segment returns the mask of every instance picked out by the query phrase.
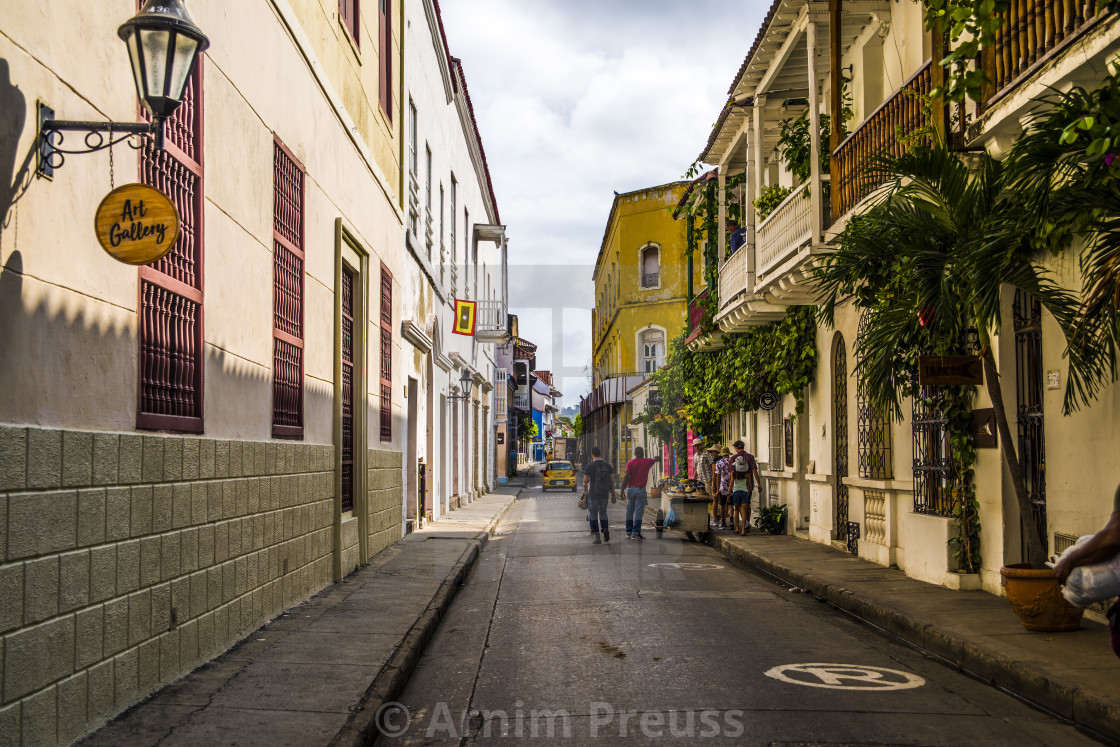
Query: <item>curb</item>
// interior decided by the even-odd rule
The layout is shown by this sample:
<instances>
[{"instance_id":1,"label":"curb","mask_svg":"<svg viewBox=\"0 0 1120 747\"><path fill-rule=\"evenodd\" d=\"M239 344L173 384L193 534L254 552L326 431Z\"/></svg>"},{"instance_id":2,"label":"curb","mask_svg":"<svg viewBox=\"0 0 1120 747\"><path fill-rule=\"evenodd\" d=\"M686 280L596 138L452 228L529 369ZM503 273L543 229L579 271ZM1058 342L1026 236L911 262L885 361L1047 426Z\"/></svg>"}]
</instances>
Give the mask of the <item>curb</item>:
<instances>
[{"instance_id":1,"label":"curb","mask_svg":"<svg viewBox=\"0 0 1120 747\"><path fill-rule=\"evenodd\" d=\"M852 590L829 583L810 574L781 565L747 548L736 545L727 538L709 533L708 542L718 551L805 590L864 621L935 655L965 672L1106 738L1120 742L1120 703L1082 689L1029 664L983 648L949 630L924 623L898 610L861 598Z\"/></svg>"},{"instance_id":2,"label":"curb","mask_svg":"<svg viewBox=\"0 0 1120 747\"><path fill-rule=\"evenodd\" d=\"M403 691L426 647L438 629L443 616L457 594L461 584L471 572L496 529L514 503L515 495L507 504L476 537L472 543L461 555L432 598L425 611L409 629L392 655L374 679L365 693L351 708L353 714L348 721L330 741L331 747L360 747L373 744L380 735L377 725L377 718L383 705L395 700Z\"/></svg>"}]
</instances>

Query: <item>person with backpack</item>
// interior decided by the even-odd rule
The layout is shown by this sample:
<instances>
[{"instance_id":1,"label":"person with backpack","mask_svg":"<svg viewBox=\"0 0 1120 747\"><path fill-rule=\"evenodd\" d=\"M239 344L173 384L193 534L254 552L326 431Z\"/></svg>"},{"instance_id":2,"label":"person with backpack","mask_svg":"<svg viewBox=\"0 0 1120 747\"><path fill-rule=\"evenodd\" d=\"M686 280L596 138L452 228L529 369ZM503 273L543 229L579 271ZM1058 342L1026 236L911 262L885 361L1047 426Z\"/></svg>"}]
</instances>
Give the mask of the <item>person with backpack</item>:
<instances>
[{"instance_id":1,"label":"person with backpack","mask_svg":"<svg viewBox=\"0 0 1120 747\"><path fill-rule=\"evenodd\" d=\"M613 466L601 458L601 449L597 446L591 449L592 461L584 468L584 487L588 500L589 520L594 544L609 542L610 536L607 521L607 498L612 503L616 502L613 477L615 473ZM602 541L599 537L602 532Z\"/></svg>"},{"instance_id":2,"label":"person with backpack","mask_svg":"<svg viewBox=\"0 0 1120 747\"><path fill-rule=\"evenodd\" d=\"M745 445L742 440L738 440L733 443L733 447L738 451L731 457L732 473L732 500L736 517L736 527L738 534L743 535L750 533L751 498L754 488L760 485L760 481L757 464L754 456L745 450Z\"/></svg>"}]
</instances>

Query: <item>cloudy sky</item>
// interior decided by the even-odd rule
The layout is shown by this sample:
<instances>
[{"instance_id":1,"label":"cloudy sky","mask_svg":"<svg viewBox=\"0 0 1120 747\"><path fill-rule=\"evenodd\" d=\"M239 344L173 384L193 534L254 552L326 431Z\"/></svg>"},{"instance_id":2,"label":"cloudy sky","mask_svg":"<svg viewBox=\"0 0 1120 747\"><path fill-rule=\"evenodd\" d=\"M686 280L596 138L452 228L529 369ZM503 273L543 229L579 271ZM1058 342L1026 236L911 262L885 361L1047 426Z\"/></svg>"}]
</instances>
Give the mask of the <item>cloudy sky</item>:
<instances>
[{"instance_id":1,"label":"cloudy sky","mask_svg":"<svg viewBox=\"0 0 1120 747\"><path fill-rule=\"evenodd\" d=\"M451 54L462 59L503 222L509 227L511 311L519 315L521 336L538 343L538 366L558 372L565 405L576 404L589 387L583 368L591 359L592 271L615 191L625 192L680 179L706 142L732 79L755 37L769 2L762 0L440 0Z\"/></svg>"}]
</instances>

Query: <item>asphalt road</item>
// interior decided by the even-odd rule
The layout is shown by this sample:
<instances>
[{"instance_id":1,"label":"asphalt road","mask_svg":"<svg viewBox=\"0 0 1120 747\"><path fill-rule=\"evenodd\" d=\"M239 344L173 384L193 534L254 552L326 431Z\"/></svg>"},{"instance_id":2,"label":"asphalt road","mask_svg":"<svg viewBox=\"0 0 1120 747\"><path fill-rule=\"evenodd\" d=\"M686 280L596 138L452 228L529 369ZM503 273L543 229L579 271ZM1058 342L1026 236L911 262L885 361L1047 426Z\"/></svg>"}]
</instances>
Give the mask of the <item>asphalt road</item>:
<instances>
[{"instance_id":1,"label":"asphalt road","mask_svg":"<svg viewBox=\"0 0 1120 747\"><path fill-rule=\"evenodd\" d=\"M825 604L730 563L712 549L669 532L659 541L650 527L643 542L625 539L622 503L611 507L612 541L593 546L586 521L568 491L541 493L537 478L514 505L450 609L399 701L383 713L386 734L378 744L439 745L486 743L818 745L1067 745L1097 744L1077 730L872 631Z\"/></svg>"}]
</instances>

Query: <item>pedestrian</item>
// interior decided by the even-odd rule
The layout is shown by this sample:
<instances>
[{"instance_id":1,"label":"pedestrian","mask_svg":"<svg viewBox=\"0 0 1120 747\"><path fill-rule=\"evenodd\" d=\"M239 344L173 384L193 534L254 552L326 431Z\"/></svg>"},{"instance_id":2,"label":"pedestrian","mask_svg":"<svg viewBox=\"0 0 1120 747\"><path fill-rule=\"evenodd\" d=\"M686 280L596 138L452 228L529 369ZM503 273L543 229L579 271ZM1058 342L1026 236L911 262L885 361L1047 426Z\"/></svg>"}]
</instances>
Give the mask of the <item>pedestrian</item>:
<instances>
[{"instance_id":1,"label":"pedestrian","mask_svg":"<svg viewBox=\"0 0 1120 747\"><path fill-rule=\"evenodd\" d=\"M721 448L720 444L714 444L705 450L706 456L702 463L703 473L703 483L710 499L709 506L711 517L710 525L714 526L717 518L719 509L718 494L718 481L715 470L715 463L719 458L719 453Z\"/></svg>"},{"instance_id":2,"label":"pedestrian","mask_svg":"<svg viewBox=\"0 0 1120 747\"><path fill-rule=\"evenodd\" d=\"M719 528L728 528L728 515L732 512L731 495L731 480L732 476L731 459L732 453L729 447L723 446L720 451L720 457L713 466L716 478L719 519ZM734 518L731 517L731 527L734 531Z\"/></svg>"},{"instance_id":3,"label":"pedestrian","mask_svg":"<svg viewBox=\"0 0 1120 747\"><path fill-rule=\"evenodd\" d=\"M741 439L732 444L737 451L732 457L732 499L735 510L737 532L741 535L749 534L750 530L751 499L754 488L760 484L757 463L754 456L745 450L745 445Z\"/></svg>"},{"instance_id":4,"label":"pedestrian","mask_svg":"<svg viewBox=\"0 0 1120 747\"><path fill-rule=\"evenodd\" d=\"M646 489L649 473L657 460L650 458L645 458L643 448L639 446L634 448L634 457L626 464L621 480L621 484L626 500L626 533L628 539L639 540L644 539L641 533L641 526L647 503Z\"/></svg>"},{"instance_id":5,"label":"pedestrian","mask_svg":"<svg viewBox=\"0 0 1120 747\"><path fill-rule=\"evenodd\" d=\"M607 500L614 504L617 500L612 476L616 473L613 466L601 458L601 449L597 446L591 449L592 460L584 469L584 486L588 499L589 519L594 545L609 541L610 537L607 519ZM602 532L602 540L599 539Z\"/></svg>"},{"instance_id":6,"label":"pedestrian","mask_svg":"<svg viewBox=\"0 0 1120 747\"><path fill-rule=\"evenodd\" d=\"M695 479L702 487L704 491L709 492L709 487L712 481L712 455L710 449L696 449L694 459L694 467ZM701 445L700 439L695 439L693 443L697 447Z\"/></svg>"},{"instance_id":7,"label":"pedestrian","mask_svg":"<svg viewBox=\"0 0 1120 747\"><path fill-rule=\"evenodd\" d=\"M745 229L739 226L736 221L728 218L726 222L726 229L729 235L729 251L732 255L745 244L746 237L746 233Z\"/></svg>"},{"instance_id":8,"label":"pedestrian","mask_svg":"<svg viewBox=\"0 0 1120 747\"><path fill-rule=\"evenodd\" d=\"M1064 583L1073 569L1081 566L1107 563L1120 554L1120 485L1118 485L1114 497L1113 511L1106 525L1089 540L1063 553L1053 569L1060 583ZM1113 651L1120 658L1120 602L1115 602L1107 613Z\"/></svg>"}]
</instances>

